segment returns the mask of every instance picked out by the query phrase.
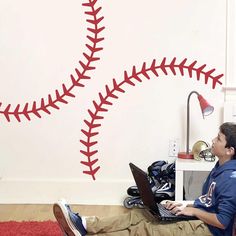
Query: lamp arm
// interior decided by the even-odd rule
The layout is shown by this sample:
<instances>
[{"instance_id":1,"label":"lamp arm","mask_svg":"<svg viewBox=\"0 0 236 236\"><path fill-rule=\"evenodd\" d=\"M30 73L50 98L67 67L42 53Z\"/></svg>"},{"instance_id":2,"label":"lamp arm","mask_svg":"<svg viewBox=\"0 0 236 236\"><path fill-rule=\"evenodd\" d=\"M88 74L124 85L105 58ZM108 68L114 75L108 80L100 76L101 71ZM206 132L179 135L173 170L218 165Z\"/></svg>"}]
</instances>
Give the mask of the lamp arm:
<instances>
[{"instance_id":1,"label":"lamp arm","mask_svg":"<svg viewBox=\"0 0 236 236\"><path fill-rule=\"evenodd\" d=\"M186 154L189 154L189 135L190 119L190 98L193 93L197 94L198 96L199 94L199 93L195 91L193 91L188 95L187 104L187 128L186 143Z\"/></svg>"}]
</instances>

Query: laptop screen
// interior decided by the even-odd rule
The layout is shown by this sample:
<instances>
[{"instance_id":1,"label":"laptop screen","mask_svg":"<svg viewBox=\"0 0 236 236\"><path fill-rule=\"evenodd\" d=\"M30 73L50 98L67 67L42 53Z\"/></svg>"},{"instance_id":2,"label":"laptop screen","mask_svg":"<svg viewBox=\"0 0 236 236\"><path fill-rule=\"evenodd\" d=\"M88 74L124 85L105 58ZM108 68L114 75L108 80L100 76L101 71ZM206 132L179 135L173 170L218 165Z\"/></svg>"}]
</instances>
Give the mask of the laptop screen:
<instances>
[{"instance_id":1,"label":"laptop screen","mask_svg":"<svg viewBox=\"0 0 236 236\"><path fill-rule=\"evenodd\" d=\"M154 195L151 188L147 175L144 171L139 168L132 163L129 164L129 165L135 181L139 191L141 198L143 202L144 206L148 207L149 209L157 211L158 209L158 208L155 201Z\"/></svg>"}]
</instances>

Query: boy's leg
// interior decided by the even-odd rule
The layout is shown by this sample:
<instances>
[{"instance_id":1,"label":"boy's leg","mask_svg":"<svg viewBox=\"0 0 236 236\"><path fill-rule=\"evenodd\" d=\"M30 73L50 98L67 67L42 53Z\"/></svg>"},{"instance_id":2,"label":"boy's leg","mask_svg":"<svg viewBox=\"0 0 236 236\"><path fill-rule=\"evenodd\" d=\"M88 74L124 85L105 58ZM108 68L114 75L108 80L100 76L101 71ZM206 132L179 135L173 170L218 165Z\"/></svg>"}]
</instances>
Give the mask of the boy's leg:
<instances>
[{"instance_id":1,"label":"boy's leg","mask_svg":"<svg viewBox=\"0 0 236 236\"><path fill-rule=\"evenodd\" d=\"M53 211L56 218L63 232L68 236L81 236L88 235L93 234L91 235L116 236L128 236L137 235L135 236L141 235L139 236L152 235L149 231L149 226L148 228L145 221L149 221L147 216L145 216L145 211L141 210L134 210L129 213L112 217L104 218L100 220L96 217L88 217L86 221L84 221L85 218L76 213L72 212L69 206L64 199L53 205Z\"/></svg>"},{"instance_id":2,"label":"boy's leg","mask_svg":"<svg viewBox=\"0 0 236 236\"><path fill-rule=\"evenodd\" d=\"M148 224L154 219L148 215L143 209L134 209L129 212L124 214L108 217L101 218L95 217L90 217L86 218L86 223L88 234L111 235L116 232L115 236L116 235L151 235L150 230L151 230L149 226L146 224Z\"/></svg>"},{"instance_id":3,"label":"boy's leg","mask_svg":"<svg viewBox=\"0 0 236 236\"><path fill-rule=\"evenodd\" d=\"M206 224L199 220L188 221L170 222L161 222L155 219L148 214L143 210L133 210L128 213L117 216L102 218L100 219L96 217L92 218L89 217L86 221L88 234L94 235L105 236L111 236L115 235L120 236L146 235L159 236L189 236L193 235L200 236L212 236Z\"/></svg>"},{"instance_id":4,"label":"boy's leg","mask_svg":"<svg viewBox=\"0 0 236 236\"><path fill-rule=\"evenodd\" d=\"M87 235L87 234L103 236L139 236L137 235L144 236L188 236L192 235L205 236L210 236L211 234L207 226L203 222L199 220L193 221L183 221L172 223L159 222L158 220L151 216L144 210L133 210L126 214L100 219L96 217L89 217L86 221L86 226L82 218L77 214L73 213L70 208L66 203L63 201L56 203L53 205L54 214L60 226L65 233L70 236Z\"/></svg>"},{"instance_id":5,"label":"boy's leg","mask_svg":"<svg viewBox=\"0 0 236 236\"><path fill-rule=\"evenodd\" d=\"M171 222L173 223L167 222L163 222L155 224L155 222L153 222L152 229L153 227L153 231L151 235L156 236L173 236L171 235L178 236L193 236L191 235L198 236L212 236L206 224L199 220L193 220L191 221L185 221Z\"/></svg>"}]
</instances>

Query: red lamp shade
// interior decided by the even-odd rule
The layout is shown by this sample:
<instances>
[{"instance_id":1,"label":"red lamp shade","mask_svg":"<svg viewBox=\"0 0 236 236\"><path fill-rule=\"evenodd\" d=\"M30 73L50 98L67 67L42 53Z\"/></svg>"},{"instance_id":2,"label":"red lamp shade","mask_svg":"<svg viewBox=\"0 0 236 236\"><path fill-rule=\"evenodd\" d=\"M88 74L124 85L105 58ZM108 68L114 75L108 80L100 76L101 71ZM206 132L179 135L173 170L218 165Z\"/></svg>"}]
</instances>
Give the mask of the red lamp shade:
<instances>
[{"instance_id":1,"label":"red lamp shade","mask_svg":"<svg viewBox=\"0 0 236 236\"><path fill-rule=\"evenodd\" d=\"M209 104L203 97L203 96L199 94L198 97L199 103L202 111L203 117L204 119L204 116L208 116L209 115L214 111L214 107Z\"/></svg>"}]
</instances>

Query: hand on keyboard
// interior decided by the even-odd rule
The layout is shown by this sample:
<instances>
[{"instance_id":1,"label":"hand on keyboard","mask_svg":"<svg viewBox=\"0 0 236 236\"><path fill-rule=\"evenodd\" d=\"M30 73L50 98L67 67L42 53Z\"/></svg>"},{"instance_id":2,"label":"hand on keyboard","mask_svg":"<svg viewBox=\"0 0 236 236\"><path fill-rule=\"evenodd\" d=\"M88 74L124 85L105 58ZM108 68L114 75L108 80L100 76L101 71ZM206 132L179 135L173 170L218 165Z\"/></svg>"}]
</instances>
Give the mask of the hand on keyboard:
<instances>
[{"instance_id":1,"label":"hand on keyboard","mask_svg":"<svg viewBox=\"0 0 236 236\"><path fill-rule=\"evenodd\" d=\"M172 212L174 214L176 214L181 211L186 207L186 204L181 203L172 201L167 201L163 204L165 207L165 208Z\"/></svg>"}]
</instances>

